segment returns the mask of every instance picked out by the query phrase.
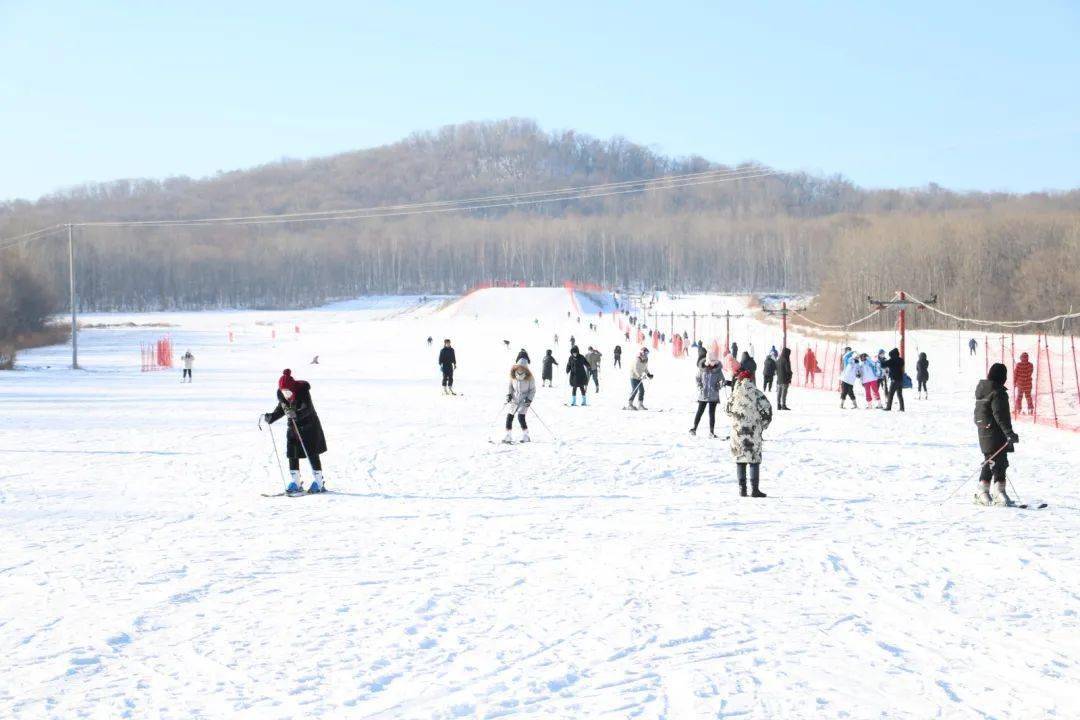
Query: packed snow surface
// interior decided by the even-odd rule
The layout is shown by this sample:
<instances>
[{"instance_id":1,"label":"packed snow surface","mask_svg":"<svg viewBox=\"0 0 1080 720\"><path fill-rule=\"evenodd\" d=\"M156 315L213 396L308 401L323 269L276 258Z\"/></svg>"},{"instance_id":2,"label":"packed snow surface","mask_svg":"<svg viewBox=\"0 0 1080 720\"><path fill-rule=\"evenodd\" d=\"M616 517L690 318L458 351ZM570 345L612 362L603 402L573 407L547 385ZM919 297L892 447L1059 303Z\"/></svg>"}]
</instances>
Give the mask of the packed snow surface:
<instances>
[{"instance_id":1,"label":"packed snow surface","mask_svg":"<svg viewBox=\"0 0 1080 720\"><path fill-rule=\"evenodd\" d=\"M979 456L972 419L973 387L985 361L957 353L956 334L916 331L908 342L931 357L930 400L907 399L908 413L841 409L835 393L796 389L765 435L764 500L739 499L727 442L687 434L695 404L694 363L655 350L645 412L625 412L633 347L620 337L608 315L575 318L569 294L562 288L483 291L455 307L443 298L366 299L309 312L231 312L88 316L80 341L81 371L71 371L66 346L26 352L16 372L0 373L0 642L3 653L0 716L11 718L721 718L1076 718L1080 704L1080 488L1075 481L1080 435L1024 425L1010 473L1022 500L1050 502L1040 511L975 507L971 501ZM256 427L285 366L310 383L330 448L324 459L329 495L262 498L283 488L269 432ZM545 349L556 350L555 389L538 389L530 445L499 445L509 368L519 348L528 348L537 374ZM600 394L590 393L588 407L570 407L564 371L569 336L604 353ZM139 347L165 334L196 356L193 384L180 384L180 369L141 373ZM749 317L732 320L732 338L762 359L779 332ZM655 310L669 313L744 311L743 298L684 296ZM457 398L440 393L436 356L444 337L452 338L458 354ZM873 351L892 337L887 334L852 341ZM622 342L623 368L612 368L612 346ZM698 330L723 338L722 319ZM284 427L272 428L280 450Z\"/></svg>"}]
</instances>

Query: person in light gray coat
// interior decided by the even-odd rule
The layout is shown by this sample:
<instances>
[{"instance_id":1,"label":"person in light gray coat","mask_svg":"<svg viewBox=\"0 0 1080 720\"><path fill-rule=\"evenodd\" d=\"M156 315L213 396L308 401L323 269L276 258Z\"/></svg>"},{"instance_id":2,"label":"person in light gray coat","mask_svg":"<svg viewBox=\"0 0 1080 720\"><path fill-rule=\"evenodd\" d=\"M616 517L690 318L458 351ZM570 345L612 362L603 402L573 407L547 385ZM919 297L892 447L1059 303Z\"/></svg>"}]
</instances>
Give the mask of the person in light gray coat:
<instances>
[{"instance_id":1,"label":"person in light gray coat","mask_svg":"<svg viewBox=\"0 0 1080 720\"><path fill-rule=\"evenodd\" d=\"M710 437L715 439L715 418L716 408L720 398L720 389L724 386L725 380L719 357L715 352L709 352L695 377L698 390L698 405L690 435L696 435L696 430L707 406L709 413L709 423Z\"/></svg>"},{"instance_id":2,"label":"person in light gray coat","mask_svg":"<svg viewBox=\"0 0 1080 720\"><path fill-rule=\"evenodd\" d=\"M747 466L749 466L749 477L753 497L767 497L759 488L760 470L763 447L763 431L771 424L772 408L767 397L753 383L749 372L742 370L737 375L725 410L732 420L731 443L730 448L737 467L737 476L741 496L747 496Z\"/></svg>"},{"instance_id":3,"label":"person in light gray coat","mask_svg":"<svg viewBox=\"0 0 1080 720\"><path fill-rule=\"evenodd\" d=\"M598 350L590 346L588 351L585 357L590 366L589 374L594 382L596 391L599 392L599 383L598 376L602 355Z\"/></svg>"},{"instance_id":4,"label":"person in light gray coat","mask_svg":"<svg viewBox=\"0 0 1080 720\"><path fill-rule=\"evenodd\" d=\"M503 442L509 443L513 441L511 433L515 414L516 414L522 431L521 442L530 442L526 419L526 414L535 396L536 388L535 380L528 366L528 360L520 359L511 369L507 398L506 432Z\"/></svg>"}]
</instances>

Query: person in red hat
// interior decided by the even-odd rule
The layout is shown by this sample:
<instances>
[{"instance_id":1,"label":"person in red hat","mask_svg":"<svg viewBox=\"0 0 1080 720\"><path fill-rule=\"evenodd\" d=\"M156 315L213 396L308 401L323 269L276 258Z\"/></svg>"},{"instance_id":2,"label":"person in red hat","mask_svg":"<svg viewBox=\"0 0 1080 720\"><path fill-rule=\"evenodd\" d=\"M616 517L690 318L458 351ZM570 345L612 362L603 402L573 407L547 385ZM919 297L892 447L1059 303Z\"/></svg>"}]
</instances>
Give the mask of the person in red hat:
<instances>
[{"instance_id":1,"label":"person in red hat","mask_svg":"<svg viewBox=\"0 0 1080 720\"><path fill-rule=\"evenodd\" d=\"M737 477L741 496L747 497L747 482L748 466L752 497L767 497L759 488L760 472L760 465L762 461L763 431L771 424L772 414L772 407L766 395L754 385L751 373L741 369L735 376L731 394L726 407L726 411L732 421L731 442L730 448L737 467Z\"/></svg>"},{"instance_id":2,"label":"person in red hat","mask_svg":"<svg viewBox=\"0 0 1080 720\"><path fill-rule=\"evenodd\" d=\"M310 462L313 472L313 481L306 492L317 493L326 491L320 456L328 450L320 420L311 400L310 383L293 378L291 370L286 368L279 379L277 394L278 403L273 411L264 415L265 422L271 424L285 416L288 421L286 453L289 461L290 477L286 487L286 493L303 493L303 485L300 476L300 460L306 457Z\"/></svg>"}]
</instances>

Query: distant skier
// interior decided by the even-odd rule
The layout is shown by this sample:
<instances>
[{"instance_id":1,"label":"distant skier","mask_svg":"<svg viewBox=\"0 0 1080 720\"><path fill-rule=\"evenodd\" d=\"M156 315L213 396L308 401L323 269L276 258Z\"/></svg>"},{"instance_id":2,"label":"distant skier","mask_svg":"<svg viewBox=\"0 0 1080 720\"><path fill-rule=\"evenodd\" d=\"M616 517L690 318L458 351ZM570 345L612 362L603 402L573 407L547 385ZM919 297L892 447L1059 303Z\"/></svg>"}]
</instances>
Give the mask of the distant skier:
<instances>
[{"instance_id":1,"label":"distant skier","mask_svg":"<svg viewBox=\"0 0 1080 720\"><path fill-rule=\"evenodd\" d=\"M649 372L648 365L649 353L648 349L643 347L640 352L636 360L631 373L631 386L632 390L629 402L628 408L632 410L644 410L648 409L644 405L645 390L644 379L647 378L652 379L653 375ZM635 407L634 402L638 398L639 404Z\"/></svg>"},{"instance_id":2,"label":"distant skier","mask_svg":"<svg viewBox=\"0 0 1080 720\"><path fill-rule=\"evenodd\" d=\"M714 352L710 352L700 367L696 376L696 383L698 390L697 409L690 435L696 435L697 428L707 406L709 413L709 425L710 437L715 438L715 419L716 407L720 399L720 388L725 384L725 380L719 357Z\"/></svg>"},{"instance_id":3,"label":"distant skier","mask_svg":"<svg viewBox=\"0 0 1080 720\"><path fill-rule=\"evenodd\" d=\"M547 387L552 387L553 373L553 366L559 365L553 356L552 350L548 349L542 361L542 380L544 384L545 382Z\"/></svg>"},{"instance_id":4,"label":"distant skier","mask_svg":"<svg viewBox=\"0 0 1080 720\"><path fill-rule=\"evenodd\" d=\"M576 346L576 339L572 334L570 337L570 343L571 347Z\"/></svg>"},{"instance_id":5,"label":"distant skier","mask_svg":"<svg viewBox=\"0 0 1080 720\"><path fill-rule=\"evenodd\" d=\"M504 339L503 341L505 349L509 350L510 348L510 342L508 339Z\"/></svg>"},{"instance_id":6,"label":"distant skier","mask_svg":"<svg viewBox=\"0 0 1080 720\"><path fill-rule=\"evenodd\" d=\"M285 369L279 379L277 394L278 403L274 410L262 416L269 425L284 417L288 419L286 454L289 461L290 477L286 487L286 493L303 492L303 486L300 476L300 459L307 458L312 466L313 480L307 492L312 493L325 492L325 487L320 456L328 451L321 423L313 405L310 394L311 385L307 382L294 380L290 369Z\"/></svg>"},{"instance_id":7,"label":"distant skier","mask_svg":"<svg viewBox=\"0 0 1080 720\"><path fill-rule=\"evenodd\" d=\"M456 394L453 390L454 372L456 369L456 354L454 348L452 348L450 339L444 339L444 346L440 352L438 362L442 372L442 385L444 394Z\"/></svg>"},{"instance_id":8,"label":"distant skier","mask_svg":"<svg viewBox=\"0 0 1080 720\"><path fill-rule=\"evenodd\" d=\"M313 365L317 365L320 364L319 361L319 355L315 355L309 364Z\"/></svg>"},{"instance_id":9,"label":"distant skier","mask_svg":"<svg viewBox=\"0 0 1080 720\"><path fill-rule=\"evenodd\" d=\"M559 336L556 332L553 337L554 343L556 350L559 346Z\"/></svg>"},{"instance_id":10,"label":"distant skier","mask_svg":"<svg viewBox=\"0 0 1080 720\"><path fill-rule=\"evenodd\" d=\"M433 338L430 336L428 336L426 340L428 346L430 347L433 343Z\"/></svg>"},{"instance_id":11,"label":"distant skier","mask_svg":"<svg viewBox=\"0 0 1080 720\"><path fill-rule=\"evenodd\" d=\"M787 405L788 390L793 379L793 369L791 363L791 348L784 347L777 362L776 378L777 388L777 410L791 410Z\"/></svg>"},{"instance_id":12,"label":"distant skier","mask_svg":"<svg viewBox=\"0 0 1080 720\"><path fill-rule=\"evenodd\" d=\"M181 382L187 381L188 383L192 382L192 370L195 357L188 349L181 358L183 362L182 378Z\"/></svg>"},{"instance_id":13,"label":"distant skier","mask_svg":"<svg viewBox=\"0 0 1080 720\"><path fill-rule=\"evenodd\" d=\"M524 359L528 362L532 362L525 348L521 348L518 353L515 360L516 362Z\"/></svg>"},{"instance_id":14,"label":"distant skier","mask_svg":"<svg viewBox=\"0 0 1080 720\"><path fill-rule=\"evenodd\" d=\"M925 352L920 352L916 365L917 397L921 397L928 398L927 384L929 377L928 367L929 363Z\"/></svg>"},{"instance_id":15,"label":"distant skier","mask_svg":"<svg viewBox=\"0 0 1080 720\"><path fill-rule=\"evenodd\" d=\"M899 411L903 413L905 409L903 396L904 374L905 363L897 348L893 348L889 353L888 360L883 364L883 368L887 373L889 380L889 384L885 410L890 411L892 407L894 395L898 397L899 403Z\"/></svg>"},{"instance_id":16,"label":"distant skier","mask_svg":"<svg viewBox=\"0 0 1080 720\"><path fill-rule=\"evenodd\" d=\"M737 359L739 358L738 347L737 342L732 342L730 348L731 356Z\"/></svg>"},{"instance_id":17,"label":"distant skier","mask_svg":"<svg viewBox=\"0 0 1080 720\"><path fill-rule=\"evenodd\" d=\"M624 333L625 341L629 342L630 340L630 333L628 330Z\"/></svg>"},{"instance_id":18,"label":"distant skier","mask_svg":"<svg viewBox=\"0 0 1080 720\"><path fill-rule=\"evenodd\" d=\"M616 345L613 350L613 359L614 367L621 367L621 363L622 349L620 345Z\"/></svg>"},{"instance_id":19,"label":"distant skier","mask_svg":"<svg viewBox=\"0 0 1080 720\"><path fill-rule=\"evenodd\" d=\"M969 355L976 355L977 347L977 342L975 338L970 338L968 343L969 351Z\"/></svg>"},{"instance_id":20,"label":"distant skier","mask_svg":"<svg viewBox=\"0 0 1080 720\"><path fill-rule=\"evenodd\" d=\"M600 352L593 347L589 345L589 351L586 355L586 359L589 363L590 367L590 376L594 383L596 392L599 392L599 382L598 377L602 356Z\"/></svg>"},{"instance_id":21,"label":"distant skier","mask_svg":"<svg viewBox=\"0 0 1080 720\"><path fill-rule=\"evenodd\" d=\"M776 373L778 354L774 346L770 351L763 363L763 380L762 391L767 392L772 389L774 378Z\"/></svg>"},{"instance_id":22,"label":"distant skier","mask_svg":"<svg viewBox=\"0 0 1080 720\"><path fill-rule=\"evenodd\" d=\"M526 418L526 414L535 396L536 387L534 378L528 366L528 359L521 358L511 369L507 400L508 410L505 423L506 433L503 443L512 443L512 434L513 420L516 413L522 433L521 442L530 442Z\"/></svg>"},{"instance_id":23,"label":"distant skier","mask_svg":"<svg viewBox=\"0 0 1080 720\"><path fill-rule=\"evenodd\" d=\"M572 406L577 406L577 394L580 390L582 398L582 406L587 406L587 390L590 368L588 361L580 352L577 346L573 344L571 348L565 371L568 376L569 382L572 388Z\"/></svg>"},{"instance_id":24,"label":"distant skier","mask_svg":"<svg viewBox=\"0 0 1080 720\"><path fill-rule=\"evenodd\" d=\"M1026 399L1028 414L1033 414L1033 406L1031 394L1034 370L1034 366L1029 360L1029 353L1023 352L1020 356L1020 361L1016 363L1014 370L1014 386L1016 393L1014 410L1017 415L1021 414L1022 400Z\"/></svg>"},{"instance_id":25,"label":"distant skier","mask_svg":"<svg viewBox=\"0 0 1080 720\"><path fill-rule=\"evenodd\" d=\"M1009 465L1007 454L1015 450L1015 445L1019 443L1019 436L1012 430L1008 394L1005 384L1007 379L1007 366L996 362L989 368L987 379L978 381L975 392L974 420L977 425L980 449L985 459L980 472L980 488L974 499L980 505L1014 506L1006 491L1006 472ZM990 496L991 478L994 482L994 496Z\"/></svg>"},{"instance_id":26,"label":"distant skier","mask_svg":"<svg viewBox=\"0 0 1080 720\"><path fill-rule=\"evenodd\" d=\"M726 411L732 422L730 450L737 465L737 477L741 497L747 497L748 464L751 497L766 497L765 493L761 492L759 486L763 444L763 433L772 421L772 408L765 394L750 381L750 374L744 370L736 376L731 395L726 406Z\"/></svg>"}]
</instances>

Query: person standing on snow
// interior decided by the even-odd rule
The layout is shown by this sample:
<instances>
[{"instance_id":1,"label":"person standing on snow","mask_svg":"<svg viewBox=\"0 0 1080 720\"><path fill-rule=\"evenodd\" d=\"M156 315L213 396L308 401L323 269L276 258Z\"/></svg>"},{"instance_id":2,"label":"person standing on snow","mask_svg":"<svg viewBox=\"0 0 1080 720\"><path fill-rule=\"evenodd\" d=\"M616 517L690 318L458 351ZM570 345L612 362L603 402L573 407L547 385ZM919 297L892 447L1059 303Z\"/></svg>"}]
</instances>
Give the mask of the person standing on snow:
<instances>
[{"instance_id":1,"label":"person standing on snow","mask_svg":"<svg viewBox=\"0 0 1080 720\"><path fill-rule=\"evenodd\" d=\"M776 373L778 354L774 346L767 356L763 364L763 382L762 391L767 392L772 389L774 377Z\"/></svg>"},{"instance_id":2,"label":"person standing on snow","mask_svg":"<svg viewBox=\"0 0 1080 720\"><path fill-rule=\"evenodd\" d=\"M631 373L631 384L632 392L630 398L628 407L632 410L646 410L644 403L645 392L644 379L647 378L652 379L653 375L648 371L648 359L649 353L648 349L643 347L638 355ZM639 399L639 405L635 408L634 399Z\"/></svg>"},{"instance_id":3,"label":"person standing on snow","mask_svg":"<svg viewBox=\"0 0 1080 720\"><path fill-rule=\"evenodd\" d=\"M572 345L570 352L570 356L567 361L566 370L572 390L572 406L577 406L577 394L580 390L582 398L581 406L587 406L587 388L590 371L589 362L581 355L577 345Z\"/></svg>"},{"instance_id":4,"label":"person standing on snow","mask_svg":"<svg viewBox=\"0 0 1080 720\"><path fill-rule=\"evenodd\" d=\"M976 355L977 346L977 342L975 338L971 338L968 343L969 349L969 355Z\"/></svg>"},{"instance_id":5,"label":"person standing on snow","mask_svg":"<svg viewBox=\"0 0 1080 720\"><path fill-rule=\"evenodd\" d=\"M990 368L986 379L978 382L975 392L974 420L977 425L980 449L984 457L980 475L980 490L975 496L976 504L987 505L1013 506L1013 502L1006 492L1006 471L1009 465L1007 454L1015 450L1015 445L1019 443L1019 436L1012 430L1008 394L1005 385L1008 373L1006 366L996 362ZM990 494L991 478L994 482L994 496Z\"/></svg>"},{"instance_id":6,"label":"person standing on snow","mask_svg":"<svg viewBox=\"0 0 1080 720\"><path fill-rule=\"evenodd\" d=\"M1030 361L1028 353L1024 352L1020 356L1020 360L1016 364L1014 370L1014 387L1016 391L1015 406L1014 410L1017 415L1021 414L1022 399L1026 399L1028 414L1033 414L1033 405L1031 396L1034 367Z\"/></svg>"},{"instance_id":7,"label":"person standing on snow","mask_svg":"<svg viewBox=\"0 0 1080 720\"><path fill-rule=\"evenodd\" d=\"M776 378L777 388L777 410L790 410L786 403L787 401L788 391L793 378L793 369L791 363L791 348L784 347L777 362Z\"/></svg>"},{"instance_id":8,"label":"person standing on snow","mask_svg":"<svg viewBox=\"0 0 1080 720\"><path fill-rule=\"evenodd\" d=\"M811 347L807 349L803 359L803 365L805 373L805 384L812 387L816 380L816 374L822 371L817 361L816 355Z\"/></svg>"},{"instance_id":9,"label":"person standing on snow","mask_svg":"<svg viewBox=\"0 0 1080 720\"><path fill-rule=\"evenodd\" d=\"M894 394L899 400L899 411L904 412L903 386L905 362L896 347L889 351L889 357L882 366L886 370L889 380L889 385L885 410L889 411L892 407Z\"/></svg>"},{"instance_id":10,"label":"person standing on snow","mask_svg":"<svg viewBox=\"0 0 1080 720\"><path fill-rule=\"evenodd\" d=\"M598 377L602 356L600 352L591 346L589 346L589 351L586 355L586 359L590 366L590 376L595 385L595 391L599 393L599 384Z\"/></svg>"},{"instance_id":11,"label":"person standing on snow","mask_svg":"<svg viewBox=\"0 0 1080 720\"><path fill-rule=\"evenodd\" d=\"M555 348L558 349L559 345L559 337L557 333L556 332L553 337Z\"/></svg>"},{"instance_id":12,"label":"person standing on snow","mask_svg":"<svg viewBox=\"0 0 1080 720\"><path fill-rule=\"evenodd\" d=\"M699 343L697 348L698 356L696 362L696 364L699 369L704 366L707 360L708 352L703 344Z\"/></svg>"},{"instance_id":13,"label":"person standing on snow","mask_svg":"<svg viewBox=\"0 0 1080 720\"><path fill-rule=\"evenodd\" d=\"M747 497L747 467L749 464L749 477L752 497L767 497L759 488L760 472L760 465L762 461L763 433L772 421L772 408L766 396L751 382L749 373L743 370L736 376L731 395L726 406L726 411L732 421L731 440L730 450L737 465L737 477L741 497Z\"/></svg>"},{"instance_id":14,"label":"person standing on snow","mask_svg":"<svg viewBox=\"0 0 1080 720\"><path fill-rule=\"evenodd\" d=\"M710 438L716 438L715 429L715 411L720 399L720 388L725 384L725 380L719 357L714 352L710 352L696 374L696 382L698 390L698 405L690 435L696 435L696 430L707 406L708 406Z\"/></svg>"},{"instance_id":15,"label":"person standing on snow","mask_svg":"<svg viewBox=\"0 0 1080 720\"><path fill-rule=\"evenodd\" d=\"M616 345L613 350L614 367L621 367L621 361L622 349L620 345Z\"/></svg>"},{"instance_id":16,"label":"person standing on snow","mask_svg":"<svg viewBox=\"0 0 1080 720\"><path fill-rule=\"evenodd\" d=\"M303 492L303 486L300 476L300 459L307 458L310 462L313 472L313 480L307 492L312 493L325 492L325 487L320 456L327 451L324 433L310 396L310 382L294 380L290 369L285 369L279 379L277 394L278 403L273 411L264 415L263 419L270 425L285 416L288 421L286 454L289 461L290 477L286 487L286 493Z\"/></svg>"},{"instance_id":17,"label":"person standing on snow","mask_svg":"<svg viewBox=\"0 0 1080 720\"><path fill-rule=\"evenodd\" d=\"M535 396L536 387L534 378L528 366L528 360L520 358L511 369L507 400L508 410L505 423L506 433L503 443L512 443L512 435L513 419L516 414L522 433L521 442L530 442L526 419L526 414Z\"/></svg>"},{"instance_id":18,"label":"person standing on snow","mask_svg":"<svg viewBox=\"0 0 1080 720\"><path fill-rule=\"evenodd\" d=\"M542 361L542 381L547 384L548 387L552 387L553 371L553 366L558 364L553 355L552 350L548 349L545 356Z\"/></svg>"},{"instance_id":19,"label":"person standing on snow","mask_svg":"<svg viewBox=\"0 0 1080 720\"><path fill-rule=\"evenodd\" d=\"M192 371L194 359L194 355L188 349L181 358L183 362L182 378L181 382L187 381L189 384L192 380Z\"/></svg>"},{"instance_id":20,"label":"person standing on snow","mask_svg":"<svg viewBox=\"0 0 1080 720\"><path fill-rule=\"evenodd\" d=\"M444 340L444 346L441 350L439 355L438 362L442 372L442 385L444 394L455 394L453 390L453 377L456 366L456 354L454 348L451 347L451 342L448 338Z\"/></svg>"},{"instance_id":21,"label":"person standing on snow","mask_svg":"<svg viewBox=\"0 0 1080 720\"><path fill-rule=\"evenodd\" d=\"M845 401L849 396L853 404L852 408L857 410L857 404L853 389L855 384L860 384L860 377L861 369L858 358L849 352L845 356L846 362L842 365L841 380L841 409L845 408Z\"/></svg>"},{"instance_id":22,"label":"person standing on snow","mask_svg":"<svg viewBox=\"0 0 1080 720\"><path fill-rule=\"evenodd\" d=\"M876 408L882 409L879 387L882 371L879 364L866 353L862 353L859 357L860 367L859 378L863 387L867 410L872 409L872 401L876 401Z\"/></svg>"},{"instance_id":23,"label":"person standing on snow","mask_svg":"<svg viewBox=\"0 0 1080 720\"><path fill-rule=\"evenodd\" d=\"M757 365L755 361L748 351L743 351L739 364L741 369L749 373L751 377L751 382L756 385L756 377Z\"/></svg>"},{"instance_id":24,"label":"person standing on snow","mask_svg":"<svg viewBox=\"0 0 1080 720\"><path fill-rule=\"evenodd\" d=\"M928 369L929 363L925 352L920 352L916 365L917 397L921 395L928 400L927 384L929 377Z\"/></svg>"}]
</instances>

